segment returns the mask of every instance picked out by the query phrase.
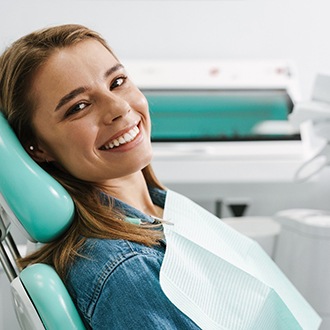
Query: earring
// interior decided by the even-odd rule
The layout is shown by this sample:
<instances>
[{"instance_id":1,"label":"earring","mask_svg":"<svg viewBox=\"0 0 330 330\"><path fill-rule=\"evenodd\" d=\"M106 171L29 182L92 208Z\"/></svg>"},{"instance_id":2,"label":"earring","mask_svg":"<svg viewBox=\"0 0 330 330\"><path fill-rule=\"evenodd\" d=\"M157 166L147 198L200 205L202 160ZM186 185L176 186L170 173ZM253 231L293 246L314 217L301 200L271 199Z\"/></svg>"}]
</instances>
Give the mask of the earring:
<instances>
[{"instance_id":1,"label":"earring","mask_svg":"<svg viewBox=\"0 0 330 330\"><path fill-rule=\"evenodd\" d=\"M31 146L29 146L29 148L32 152L34 149L34 148L31 144Z\"/></svg>"}]
</instances>

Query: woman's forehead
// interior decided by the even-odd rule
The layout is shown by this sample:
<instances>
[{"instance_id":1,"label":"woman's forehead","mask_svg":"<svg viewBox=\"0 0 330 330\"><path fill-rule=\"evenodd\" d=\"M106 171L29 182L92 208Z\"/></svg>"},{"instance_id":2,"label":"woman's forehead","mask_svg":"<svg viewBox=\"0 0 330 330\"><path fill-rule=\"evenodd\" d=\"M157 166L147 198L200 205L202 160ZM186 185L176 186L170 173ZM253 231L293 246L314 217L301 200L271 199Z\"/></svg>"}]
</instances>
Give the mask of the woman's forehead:
<instances>
[{"instance_id":1,"label":"woman's forehead","mask_svg":"<svg viewBox=\"0 0 330 330\"><path fill-rule=\"evenodd\" d=\"M62 66L67 64L75 67L81 64L96 67L99 65L102 66L108 63L108 65L112 63L118 62L112 53L102 44L96 40L90 39L88 40L81 41L73 45L61 48L54 52L46 62L45 65L56 65L59 67L56 69L61 69Z\"/></svg>"}]
</instances>

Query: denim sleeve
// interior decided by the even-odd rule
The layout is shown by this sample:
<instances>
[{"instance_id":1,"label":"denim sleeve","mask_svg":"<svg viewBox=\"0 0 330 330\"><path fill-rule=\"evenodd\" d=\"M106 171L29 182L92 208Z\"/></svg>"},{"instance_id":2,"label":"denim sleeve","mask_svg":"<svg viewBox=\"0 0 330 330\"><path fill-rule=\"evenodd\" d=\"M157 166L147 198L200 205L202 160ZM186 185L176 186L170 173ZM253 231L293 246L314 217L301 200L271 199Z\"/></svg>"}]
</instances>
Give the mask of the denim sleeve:
<instances>
[{"instance_id":1,"label":"denim sleeve","mask_svg":"<svg viewBox=\"0 0 330 330\"><path fill-rule=\"evenodd\" d=\"M199 327L172 304L162 291L159 281L159 272L161 264L161 259L155 254L145 254L141 253L133 255L117 266L104 283L102 290L99 296L92 316L90 320L93 329L142 329L146 330L150 329L177 329L188 330L199 329Z\"/></svg>"}]
</instances>

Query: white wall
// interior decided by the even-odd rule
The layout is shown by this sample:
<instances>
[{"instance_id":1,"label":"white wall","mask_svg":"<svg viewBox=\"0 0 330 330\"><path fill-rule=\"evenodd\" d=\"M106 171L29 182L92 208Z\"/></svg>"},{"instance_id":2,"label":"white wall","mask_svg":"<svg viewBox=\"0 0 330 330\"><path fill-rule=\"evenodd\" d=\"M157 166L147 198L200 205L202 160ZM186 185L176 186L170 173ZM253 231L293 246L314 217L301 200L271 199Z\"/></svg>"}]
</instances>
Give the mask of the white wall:
<instances>
[{"instance_id":1,"label":"white wall","mask_svg":"<svg viewBox=\"0 0 330 330\"><path fill-rule=\"evenodd\" d=\"M31 31L45 26L63 23L82 23L102 33L121 58L166 58L212 59L271 58L291 59L295 62L299 73L303 98L309 98L315 72L330 72L330 49L328 39L330 28L329 12L330 4L328 0L263 0L259 1L249 0L197 0L193 1L183 0L151 0L147 1L131 0L104 1L98 0L65 1L33 0L28 1L0 0L0 50L18 37Z\"/></svg>"}]
</instances>

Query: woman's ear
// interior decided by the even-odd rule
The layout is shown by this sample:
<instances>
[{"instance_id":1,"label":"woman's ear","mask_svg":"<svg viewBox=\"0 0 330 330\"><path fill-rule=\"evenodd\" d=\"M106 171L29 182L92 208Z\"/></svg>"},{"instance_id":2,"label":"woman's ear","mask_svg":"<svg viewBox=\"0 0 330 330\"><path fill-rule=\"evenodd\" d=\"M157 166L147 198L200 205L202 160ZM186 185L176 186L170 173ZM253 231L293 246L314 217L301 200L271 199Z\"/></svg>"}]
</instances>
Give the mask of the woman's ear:
<instances>
[{"instance_id":1,"label":"woman's ear","mask_svg":"<svg viewBox=\"0 0 330 330\"><path fill-rule=\"evenodd\" d=\"M25 149L32 159L38 163L48 162L53 161L53 158L45 151L39 147L37 143L28 143L25 147Z\"/></svg>"}]
</instances>

